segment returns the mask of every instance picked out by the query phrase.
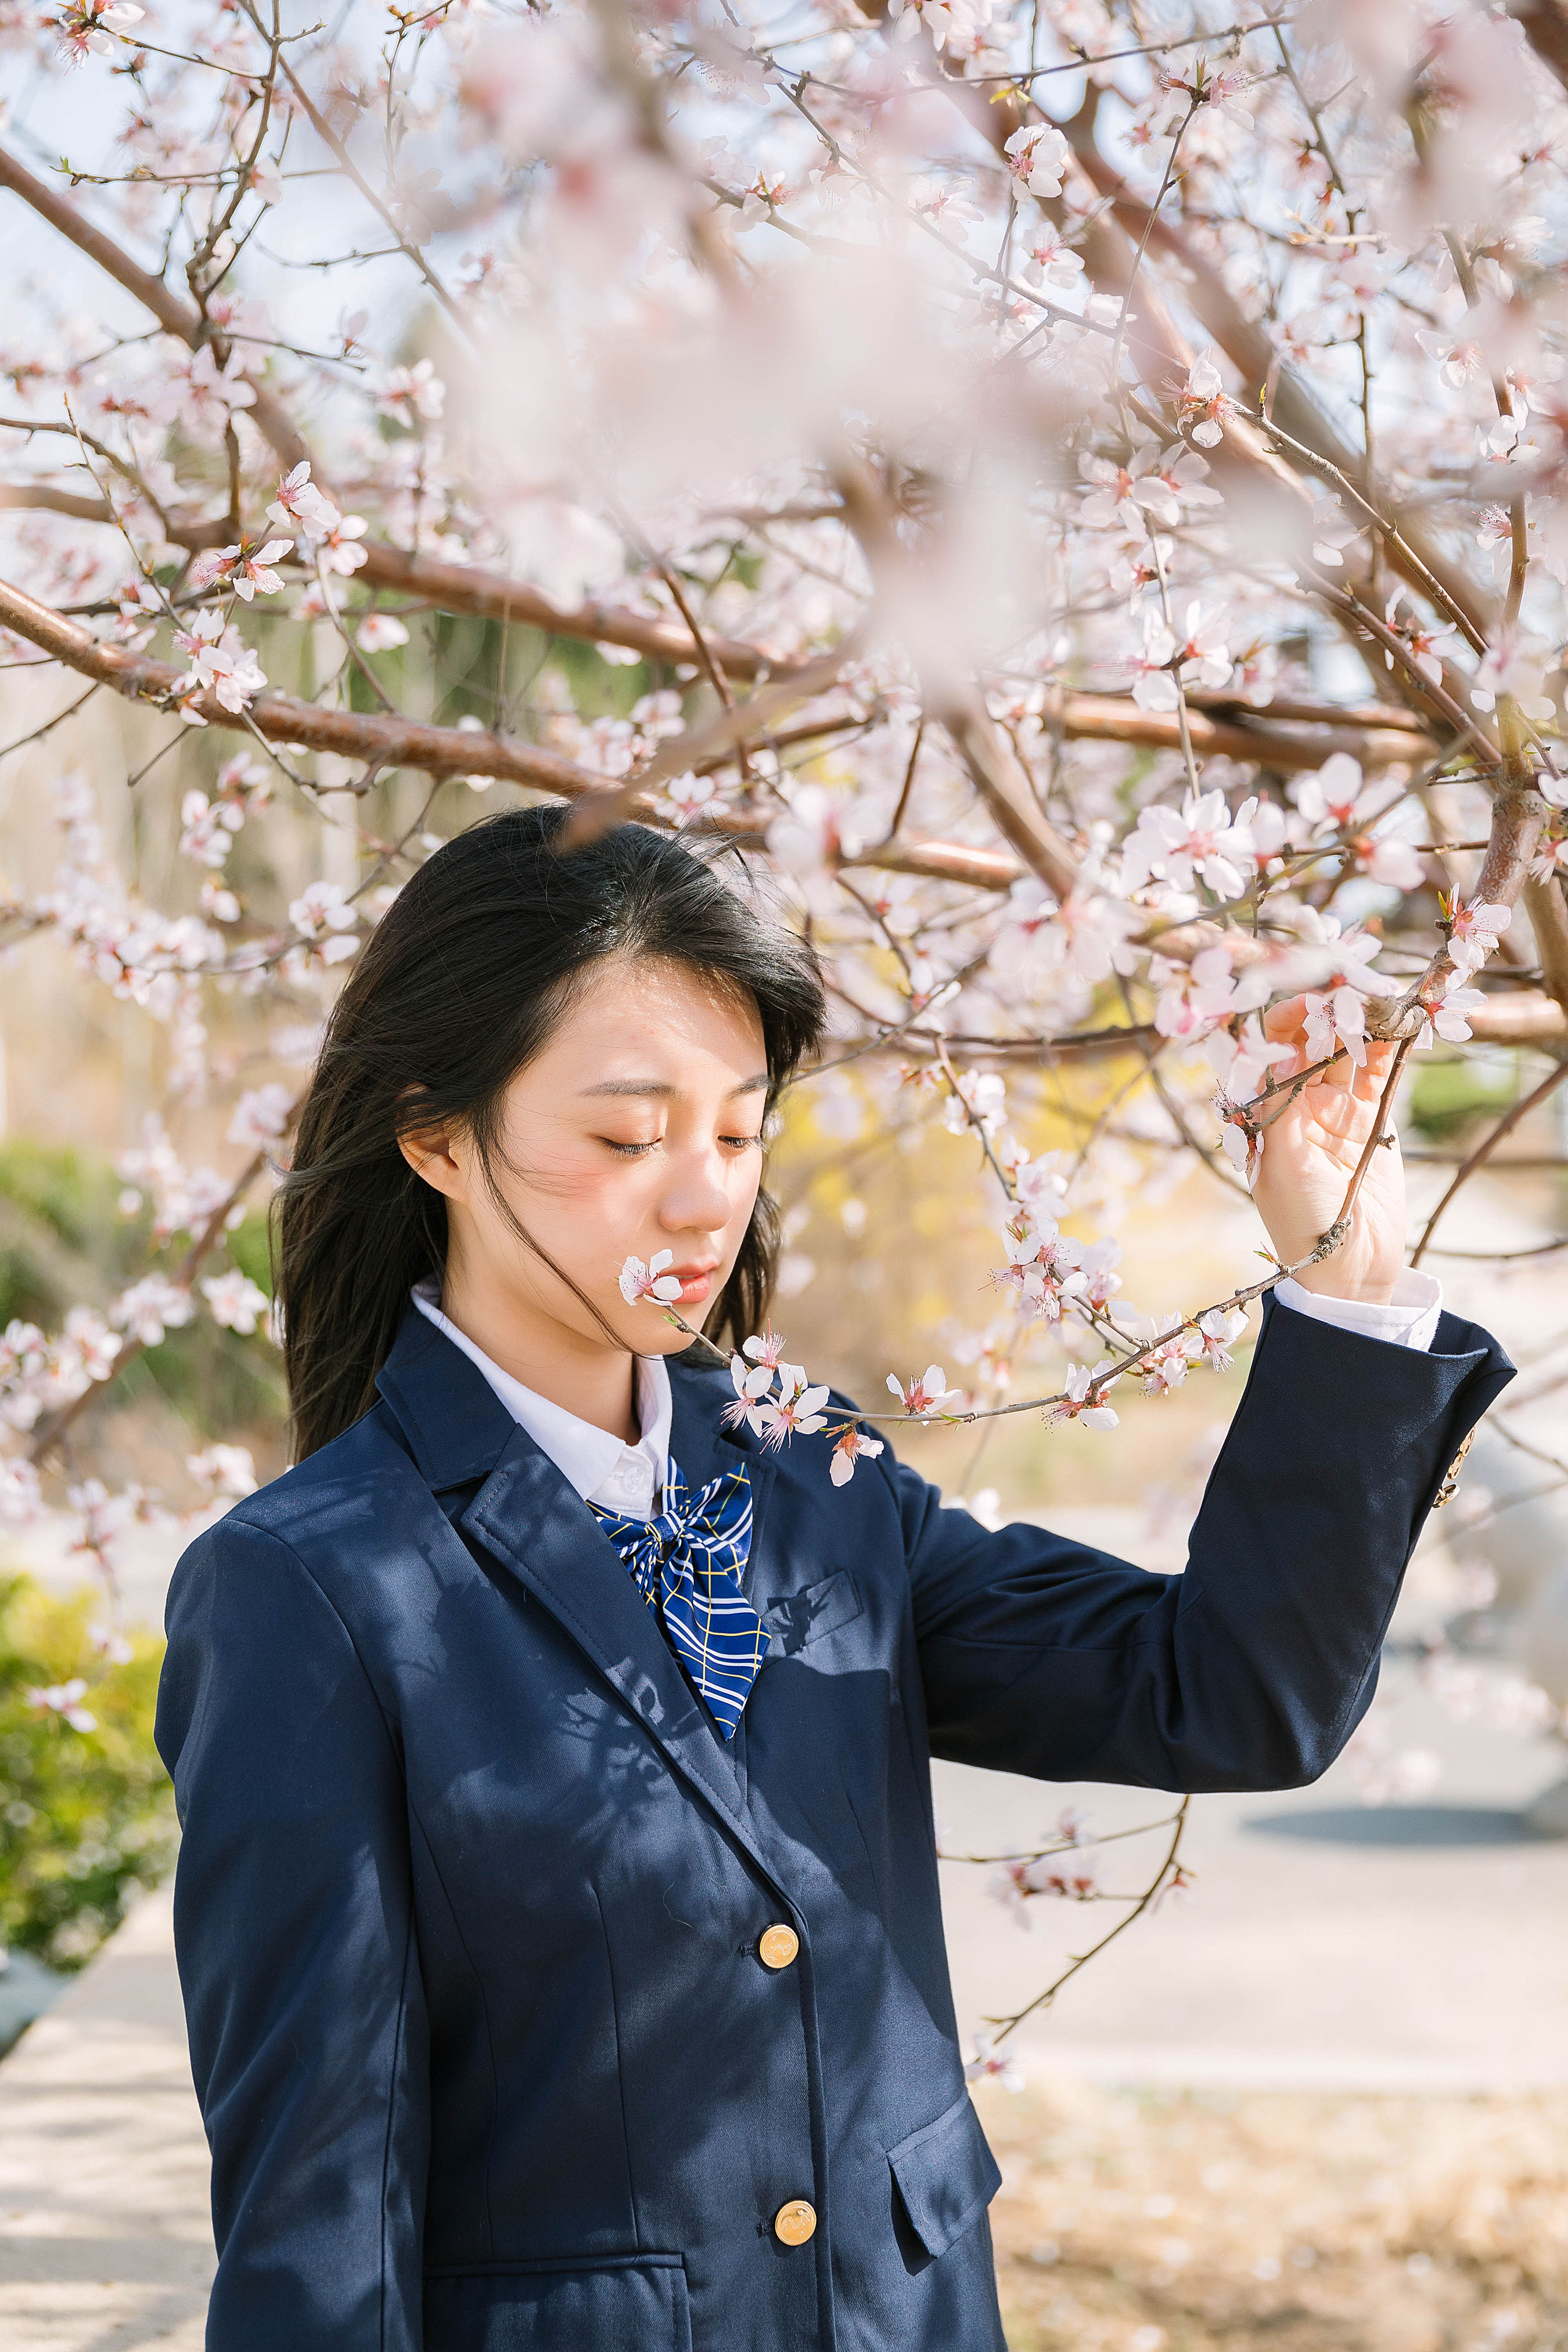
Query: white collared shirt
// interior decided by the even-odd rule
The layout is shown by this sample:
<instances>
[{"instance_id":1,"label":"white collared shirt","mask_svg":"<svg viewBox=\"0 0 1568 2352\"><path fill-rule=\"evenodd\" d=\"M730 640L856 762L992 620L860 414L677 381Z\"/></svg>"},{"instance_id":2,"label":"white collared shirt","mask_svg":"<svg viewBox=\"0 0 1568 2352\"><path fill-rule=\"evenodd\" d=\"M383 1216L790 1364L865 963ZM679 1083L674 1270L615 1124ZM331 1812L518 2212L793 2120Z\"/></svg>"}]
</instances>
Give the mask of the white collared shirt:
<instances>
[{"instance_id":1,"label":"white collared shirt","mask_svg":"<svg viewBox=\"0 0 1568 2352\"><path fill-rule=\"evenodd\" d=\"M650 1519L665 1484L672 1419L672 1394L668 1370L662 1357L636 1358L638 1417L642 1433L635 1447L527 1388L495 1363L441 1311L437 1281L431 1277L415 1286L412 1296L416 1307L471 1360L513 1418L549 1457L581 1497L628 1517Z\"/></svg>"},{"instance_id":2,"label":"white collared shirt","mask_svg":"<svg viewBox=\"0 0 1568 2352\"><path fill-rule=\"evenodd\" d=\"M1313 1293L1289 1277L1277 1285L1275 1295L1279 1305L1321 1321L1423 1352L1430 1351L1442 1309L1442 1288L1438 1278L1416 1269L1404 1269L1396 1279L1391 1301L1385 1305Z\"/></svg>"}]
</instances>

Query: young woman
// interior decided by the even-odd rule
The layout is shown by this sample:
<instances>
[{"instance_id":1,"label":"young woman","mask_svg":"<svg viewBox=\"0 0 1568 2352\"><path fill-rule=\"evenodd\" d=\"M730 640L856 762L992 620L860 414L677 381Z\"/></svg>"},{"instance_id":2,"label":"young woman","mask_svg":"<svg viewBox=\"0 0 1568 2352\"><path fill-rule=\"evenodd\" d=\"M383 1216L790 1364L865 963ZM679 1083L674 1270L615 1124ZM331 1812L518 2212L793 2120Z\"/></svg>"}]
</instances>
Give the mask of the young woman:
<instances>
[{"instance_id":1,"label":"young woman","mask_svg":"<svg viewBox=\"0 0 1568 2352\"><path fill-rule=\"evenodd\" d=\"M883 1451L837 1488L821 1436L775 1454L722 1418L733 1389L652 1305L621 1296L623 1262L671 1251L682 1315L737 1338L762 1326L776 1229L760 1179L766 1110L820 1032L823 998L812 961L680 845L637 826L563 855L555 811L489 822L440 849L394 903L332 1018L282 1199L279 1273L299 1465L196 1540L173 1582L158 1733L184 1821L175 1918L196 2083L211 2143L218 2265L207 2342L217 2352L992 2352L1002 2344L985 2214L999 2177L966 2092L940 1925L928 1759L1179 1790L1299 1785L1324 1769L1367 1705L1403 1567L1446 1467L1510 1369L1486 1334L1438 1314L1427 1277L1400 1277L1404 1201L1396 1151L1380 1153L1345 1247L1273 1303L1181 1578L1161 1577L1024 1525L990 1535ZM1376 1109L1378 1055L1367 1075L1331 1073L1271 1129L1258 1202L1288 1263L1332 1220Z\"/></svg>"}]
</instances>

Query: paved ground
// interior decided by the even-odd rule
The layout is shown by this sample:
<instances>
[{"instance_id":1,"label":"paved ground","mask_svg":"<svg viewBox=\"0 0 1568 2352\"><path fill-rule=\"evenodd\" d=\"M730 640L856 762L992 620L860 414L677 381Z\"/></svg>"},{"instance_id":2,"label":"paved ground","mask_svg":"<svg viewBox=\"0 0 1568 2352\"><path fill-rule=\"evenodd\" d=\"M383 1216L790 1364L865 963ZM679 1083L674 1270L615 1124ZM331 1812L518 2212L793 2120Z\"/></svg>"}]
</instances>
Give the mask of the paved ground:
<instances>
[{"instance_id":1,"label":"paved ground","mask_svg":"<svg viewBox=\"0 0 1568 2352\"><path fill-rule=\"evenodd\" d=\"M0 2341L8 2352L124 2352L155 2345L166 2352L199 2352L213 2260L206 2204L207 2155L190 2079L169 1932L169 1899L162 1894L147 1900L108 1948L0 2064Z\"/></svg>"},{"instance_id":2,"label":"paved ground","mask_svg":"<svg viewBox=\"0 0 1568 2352\"><path fill-rule=\"evenodd\" d=\"M1568 1770L1563 1745L1456 1718L1422 1691L1397 1655L1386 1666L1378 1707L1391 1750L1426 1749L1440 1761L1440 1778L1421 1802L1366 1807L1347 1759L1310 1790L1194 1799L1183 1852L1196 1872L1192 1901L1140 1922L1064 1992L1050 2016L1018 2030L1030 2065L1100 2081L1245 2088L1507 2092L1568 2085L1568 2011L1563 1955L1568 1927L1568 1839L1532 1838L1521 1816L1529 1802ZM1018 1927L989 1892L993 1871L946 1865L947 1923L961 2027L1021 2006L1121 1913L1037 1898L1032 1927ZM1079 1804L1102 1833L1167 1814L1171 1801L1127 1789L1061 1789L939 1763L933 1783L944 1852L1013 1851L1037 1843L1065 1802ZM1392 1632L1397 1646L1454 1606L1447 1555L1424 1548ZM1058 1514L1058 1527L1162 1566L1131 1511ZM1161 1841L1154 1836L1113 1848L1103 1883L1122 1887L1146 1883Z\"/></svg>"}]
</instances>

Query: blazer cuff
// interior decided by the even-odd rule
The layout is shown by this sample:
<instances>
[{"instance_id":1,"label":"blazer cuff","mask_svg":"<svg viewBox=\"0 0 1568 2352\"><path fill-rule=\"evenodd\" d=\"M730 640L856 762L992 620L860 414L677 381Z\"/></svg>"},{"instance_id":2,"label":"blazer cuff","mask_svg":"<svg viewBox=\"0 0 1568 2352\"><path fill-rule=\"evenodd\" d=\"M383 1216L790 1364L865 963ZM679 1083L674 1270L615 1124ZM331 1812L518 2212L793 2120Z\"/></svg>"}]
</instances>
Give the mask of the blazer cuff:
<instances>
[{"instance_id":1,"label":"blazer cuff","mask_svg":"<svg viewBox=\"0 0 1568 2352\"><path fill-rule=\"evenodd\" d=\"M1289 1276L1275 1286L1279 1306L1311 1318L1392 1344L1425 1352L1430 1350L1443 1309L1442 1286L1436 1276L1417 1270L1403 1269L1396 1282L1392 1300L1386 1304L1338 1297L1310 1291Z\"/></svg>"}]
</instances>

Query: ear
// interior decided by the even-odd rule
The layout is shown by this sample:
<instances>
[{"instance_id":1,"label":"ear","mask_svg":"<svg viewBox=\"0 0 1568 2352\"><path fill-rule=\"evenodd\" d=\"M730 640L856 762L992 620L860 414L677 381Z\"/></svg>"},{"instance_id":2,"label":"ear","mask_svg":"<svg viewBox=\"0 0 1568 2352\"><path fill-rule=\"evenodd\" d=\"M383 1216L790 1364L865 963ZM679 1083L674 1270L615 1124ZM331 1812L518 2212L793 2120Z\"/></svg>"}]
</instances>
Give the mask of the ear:
<instances>
[{"instance_id":1,"label":"ear","mask_svg":"<svg viewBox=\"0 0 1568 2352\"><path fill-rule=\"evenodd\" d=\"M458 1148L455 1128L439 1122L428 1128L402 1132L397 1138L400 1152L415 1173L448 1199L462 1200L468 1196L468 1181L466 1157Z\"/></svg>"}]
</instances>

